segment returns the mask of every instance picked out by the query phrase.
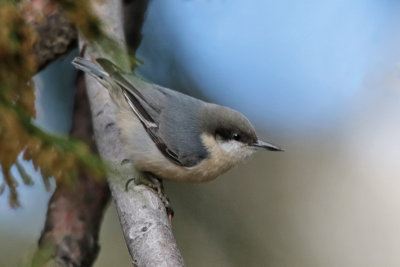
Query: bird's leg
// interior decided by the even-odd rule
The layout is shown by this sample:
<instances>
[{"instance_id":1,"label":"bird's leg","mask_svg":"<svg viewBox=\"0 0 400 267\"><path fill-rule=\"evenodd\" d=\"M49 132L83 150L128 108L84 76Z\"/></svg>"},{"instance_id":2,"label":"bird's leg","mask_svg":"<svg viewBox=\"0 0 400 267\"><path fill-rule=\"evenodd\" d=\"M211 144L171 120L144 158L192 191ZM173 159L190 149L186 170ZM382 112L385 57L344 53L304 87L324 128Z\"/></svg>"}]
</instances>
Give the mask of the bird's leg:
<instances>
[{"instance_id":1,"label":"bird's leg","mask_svg":"<svg viewBox=\"0 0 400 267\"><path fill-rule=\"evenodd\" d=\"M156 191L159 197L163 203L166 209L167 214L170 220L171 220L174 214L174 212L167 196L164 191L163 183L162 179L159 178L151 173L145 173L144 177L132 178L130 179L126 182L125 189L128 190L129 183L133 181L136 185L144 185L149 187Z\"/></svg>"},{"instance_id":2,"label":"bird's leg","mask_svg":"<svg viewBox=\"0 0 400 267\"><path fill-rule=\"evenodd\" d=\"M165 207L169 218L172 219L173 215L174 215L174 211L169 201L169 199L164 190L163 181L163 180L156 176L151 173L147 173L152 182L152 187L150 184L150 187L154 189L157 193L159 197L162 201Z\"/></svg>"}]
</instances>

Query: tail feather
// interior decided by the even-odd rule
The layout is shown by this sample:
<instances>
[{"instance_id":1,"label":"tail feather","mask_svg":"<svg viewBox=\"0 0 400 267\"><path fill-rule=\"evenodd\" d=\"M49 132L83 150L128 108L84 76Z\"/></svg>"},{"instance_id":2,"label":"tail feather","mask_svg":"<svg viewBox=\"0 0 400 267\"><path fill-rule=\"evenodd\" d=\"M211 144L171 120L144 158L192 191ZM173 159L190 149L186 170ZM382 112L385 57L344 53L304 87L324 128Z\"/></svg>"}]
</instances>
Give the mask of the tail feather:
<instances>
[{"instance_id":1,"label":"tail feather","mask_svg":"<svg viewBox=\"0 0 400 267\"><path fill-rule=\"evenodd\" d=\"M90 61L80 57L75 57L72 62L72 63L76 68L85 72L93 76L93 77L102 79L110 77L108 73L100 66Z\"/></svg>"},{"instance_id":2,"label":"tail feather","mask_svg":"<svg viewBox=\"0 0 400 267\"><path fill-rule=\"evenodd\" d=\"M109 71L106 64L107 71L103 67L98 64L94 63L93 62L80 57L75 57L71 63L78 69L92 76L101 84L107 89L114 103L125 110L130 110L130 108L124 97L122 88L116 83L114 77L112 77L112 73L108 72Z\"/></svg>"}]
</instances>

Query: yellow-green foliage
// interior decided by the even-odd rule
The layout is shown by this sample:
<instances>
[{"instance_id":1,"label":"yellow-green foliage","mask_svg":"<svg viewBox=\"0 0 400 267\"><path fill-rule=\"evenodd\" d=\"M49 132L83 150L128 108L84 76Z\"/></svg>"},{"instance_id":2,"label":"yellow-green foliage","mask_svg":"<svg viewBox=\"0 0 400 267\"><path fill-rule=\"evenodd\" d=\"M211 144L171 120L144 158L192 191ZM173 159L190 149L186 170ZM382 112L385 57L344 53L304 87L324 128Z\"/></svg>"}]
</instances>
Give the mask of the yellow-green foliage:
<instances>
[{"instance_id":1,"label":"yellow-green foliage","mask_svg":"<svg viewBox=\"0 0 400 267\"><path fill-rule=\"evenodd\" d=\"M9 202L12 207L17 207L19 203L16 189L17 183L9 170L15 163L24 184L31 184L32 180L17 161L18 156L23 152L23 158L32 161L35 168L40 170L44 178L53 177L59 182L64 182L68 183L72 181L78 168L83 166L88 167L92 175L98 177L104 173L105 168L97 156L93 155L85 143L65 137L53 136L45 132L33 124L31 119L35 117L34 99L35 101L33 83L31 79L36 72L35 57L33 49L33 45L37 36L33 28L28 25L25 21L19 5L13 0L0 0L0 162L4 181L0 181L0 195L7 186L9 190ZM52 0L52 2L60 4L67 15L87 37L94 38L100 34L99 22L90 11L88 1L80 0Z\"/></svg>"}]
</instances>

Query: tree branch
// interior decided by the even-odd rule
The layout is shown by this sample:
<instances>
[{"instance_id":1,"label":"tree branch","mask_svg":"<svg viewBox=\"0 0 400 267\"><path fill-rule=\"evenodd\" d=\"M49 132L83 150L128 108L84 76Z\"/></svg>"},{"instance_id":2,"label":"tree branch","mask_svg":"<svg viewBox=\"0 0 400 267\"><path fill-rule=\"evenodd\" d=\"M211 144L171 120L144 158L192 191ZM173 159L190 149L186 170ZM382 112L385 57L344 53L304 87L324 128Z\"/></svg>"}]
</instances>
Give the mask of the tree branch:
<instances>
[{"instance_id":1,"label":"tree branch","mask_svg":"<svg viewBox=\"0 0 400 267\"><path fill-rule=\"evenodd\" d=\"M133 172L129 164L120 165L126 157L121 154L122 148L119 138L119 131L116 126L113 116L113 106L106 90L90 78L87 78L87 86L92 112L96 140L101 156L107 161L113 162L121 174L111 173L109 179L109 184L116 204L127 245L133 260L134 265L143 266L184 266L183 260L177 247L167 215L163 204L153 190L143 186L131 186L129 192L125 192L125 183L127 179L139 174ZM108 189L102 184L97 184L81 172L78 182L72 190L59 184L50 202L45 227L39 242L39 249L34 258L43 263L43 256L52 259L46 263L49 266L59 265L64 266L90 266L96 257L98 250L97 238L102 215L108 198ZM48 0L30 0L31 5L26 11L26 18L35 27L39 34L35 47L38 69L42 69L50 62L65 54L76 45L77 36L75 27L65 19L58 8L50 4ZM108 26L109 34L124 44L121 6L120 1L92 1L95 8L102 16L104 24ZM129 34L129 44L136 50L141 38L140 31L148 0L134 0L129 6L135 11L135 15L129 17L133 23L126 23ZM81 125L89 125L86 121ZM42 16L38 19L37 13Z\"/></svg>"},{"instance_id":2,"label":"tree branch","mask_svg":"<svg viewBox=\"0 0 400 267\"><path fill-rule=\"evenodd\" d=\"M25 11L24 16L29 24L31 24L35 29L38 35L37 41L35 42L34 50L36 57L38 72L47 66L47 65L61 56L67 54L69 51L77 46L77 32L73 24L65 18L58 6L54 5L47 0L30 0L28 5L26 5L24 11Z\"/></svg>"},{"instance_id":3,"label":"tree branch","mask_svg":"<svg viewBox=\"0 0 400 267\"><path fill-rule=\"evenodd\" d=\"M144 186L131 186L129 191L124 190L127 179L140 174L133 171L131 164L123 164L128 157L124 155L118 127L115 122L113 109L115 108L107 91L91 77L86 76L86 82L92 114L94 132L99 152L103 159L111 163L118 170L109 174L109 183L116 205L127 246L132 257L134 265L143 266L184 266L183 259L177 247L167 215L163 204L154 191ZM124 45L125 41L122 23L122 9L120 0L106 0L101 2L93 0L92 5L107 28L104 29L107 34ZM96 54L93 50L91 55Z\"/></svg>"},{"instance_id":4,"label":"tree branch","mask_svg":"<svg viewBox=\"0 0 400 267\"><path fill-rule=\"evenodd\" d=\"M141 32L145 17L146 11L148 6L149 0L132 0L128 3L124 3L124 30L126 38L127 45L131 50L136 51L142 39L142 35Z\"/></svg>"},{"instance_id":5,"label":"tree branch","mask_svg":"<svg viewBox=\"0 0 400 267\"><path fill-rule=\"evenodd\" d=\"M105 209L110 197L109 187L105 181L98 181L81 167L76 182L69 185L67 184L59 183L49 202L44 229L39 240L39 246L33 260L33 266L91 266L96 258L100 247L98 241L100 226ZM93 133L88 100L87 98L83 76L78 79L77 90L72 121L71 135L88 141L93 151L96 150L92 137Z\"/></svg>"}]
</instances>

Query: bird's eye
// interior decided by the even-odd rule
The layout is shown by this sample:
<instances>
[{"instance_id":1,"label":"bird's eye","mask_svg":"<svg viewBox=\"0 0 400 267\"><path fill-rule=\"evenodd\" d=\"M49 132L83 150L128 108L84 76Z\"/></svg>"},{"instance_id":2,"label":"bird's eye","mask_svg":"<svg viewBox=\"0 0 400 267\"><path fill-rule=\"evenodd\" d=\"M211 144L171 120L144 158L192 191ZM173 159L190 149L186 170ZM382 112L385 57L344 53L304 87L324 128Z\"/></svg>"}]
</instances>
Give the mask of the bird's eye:
<instances>
[{"instance_id":1,"label":"bird's eye","mask_svg":"<svg viewBox=\"0 0 400 267\"><path fill-rule=\"evenodd\" d=\"M232 135L232 139L237 140L235 141L239 141L241 138L240 134L236 133L233 133Z\"/></svg>"}]
</instances>

